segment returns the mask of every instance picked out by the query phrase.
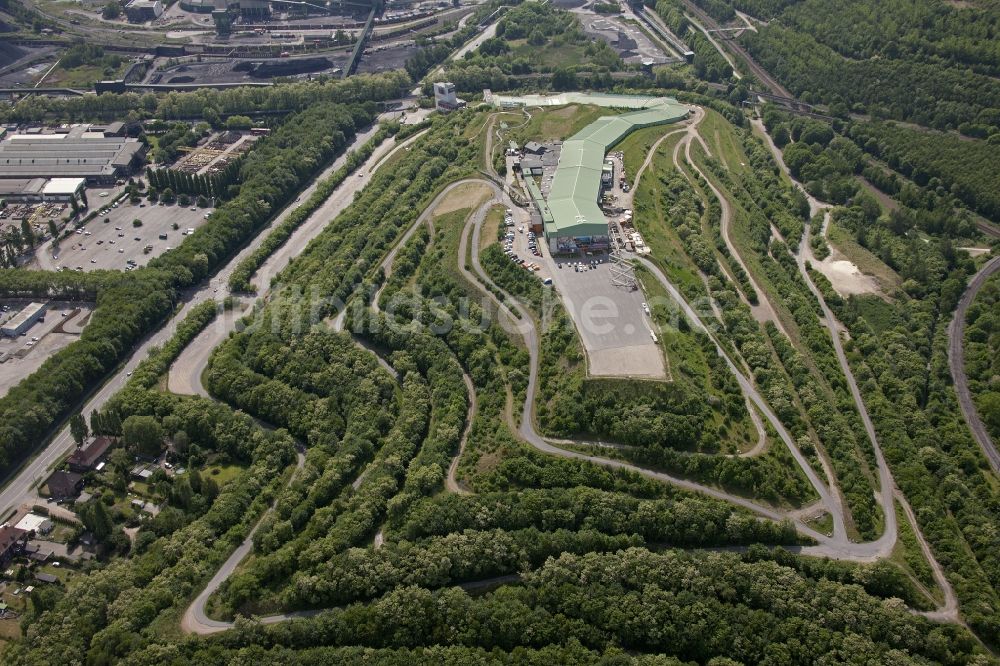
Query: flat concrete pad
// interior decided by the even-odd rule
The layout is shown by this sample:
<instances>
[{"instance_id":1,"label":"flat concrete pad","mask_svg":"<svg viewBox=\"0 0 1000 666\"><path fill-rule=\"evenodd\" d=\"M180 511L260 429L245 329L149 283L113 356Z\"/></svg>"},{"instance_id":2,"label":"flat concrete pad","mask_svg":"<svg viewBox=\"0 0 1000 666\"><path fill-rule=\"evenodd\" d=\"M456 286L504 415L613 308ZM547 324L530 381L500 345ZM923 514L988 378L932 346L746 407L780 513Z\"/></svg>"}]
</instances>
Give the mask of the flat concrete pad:
<instances>
[{"instance_id":1,"label":"flat concrete pad","mask_svg":"<svg viewBox=\"0 0 1000 666\"><path fill-rule=\"evenodd\" d=\"M589 361L589 374L593 376L634 376L650 378L667 378L662 348L653 340L650 318L643 311L642 304L645 298L641 290L630 291L622 287L613 285L611 266L606 259L595 268L577 272L567 262L546 257L554 283L578 331Z\"/></svg>"}]
</instances>

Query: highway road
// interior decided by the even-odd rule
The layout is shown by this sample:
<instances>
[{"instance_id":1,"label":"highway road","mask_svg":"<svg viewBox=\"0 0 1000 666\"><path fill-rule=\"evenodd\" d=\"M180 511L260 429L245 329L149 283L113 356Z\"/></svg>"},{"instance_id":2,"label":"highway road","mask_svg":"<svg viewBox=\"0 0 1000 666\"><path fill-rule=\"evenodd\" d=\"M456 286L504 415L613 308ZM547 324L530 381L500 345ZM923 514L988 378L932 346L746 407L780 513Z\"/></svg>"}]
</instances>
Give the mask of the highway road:
<instances>
[{"instance_id":1,"label":"highway road","mask_svg":"<svg viewBox=\"0 0 1000 666\"><path fill-rule=\"evenodd\" d=\"M950 369L958 399L964 418L976 440L994 471L1000 474L1000 455L977 411L971 395L965 370L964 345L964 333L967 310L974 300L977 293L989 278L1000 269L1000 257L994 257L988 261L972 279L962 296L948 329L948 357Z\"/></svg>"},{"instance_id":2,"label":"highway road","mask_svg":"<svg viewBox=\"0 0 1000 666\"><path fill-rule=\"evenodd\" d=\"M172 337L178 325L196 305L207 300L221 300L226 294L229 276L241 260L259 247L270 229L284 220L293 208L289 206L272 220L270 224L262 231L207 282L183 295L181 308L166 324L143 340L116 374L86 400L80 411L86 415L101 407L118 391L123 387L137 365L147 357L151 348L160 347ZM5 515L13 508L26 501L32 501L35 496L34 489L58 460L75 446L67 425L56 434L45 447L22 467L14 478L8 481L0 493L0 515ZM354 140L347 150L303 190L300 200L304 200L310 196L320 180L325 179L344 164L347 152L358 148L374 135L378 128L377 124L354 136ZM213 324L206 330L210 332L221 330L221 326ZM297 246L291 238L287 244L293 251ZM367 179L353 179L362 182Z\"/></svg>"},{"instance_id":3,"label":"highway road","mask_svg":"<svg viewBox=\"0 0 1000 666\"><path fill-rule=\"evenodd\" d=\"M481 32L461 47L443 63L437 67L430 73L424 77L423 81L428 81L441 80L436 77L444 73L445 67L448 61L462 58L466 54L478 49L480 45L488 39L495 37L499 21L499 17ZM415 95L420 94L420 85L412 91Z\"/></svg>"}]
</instances>

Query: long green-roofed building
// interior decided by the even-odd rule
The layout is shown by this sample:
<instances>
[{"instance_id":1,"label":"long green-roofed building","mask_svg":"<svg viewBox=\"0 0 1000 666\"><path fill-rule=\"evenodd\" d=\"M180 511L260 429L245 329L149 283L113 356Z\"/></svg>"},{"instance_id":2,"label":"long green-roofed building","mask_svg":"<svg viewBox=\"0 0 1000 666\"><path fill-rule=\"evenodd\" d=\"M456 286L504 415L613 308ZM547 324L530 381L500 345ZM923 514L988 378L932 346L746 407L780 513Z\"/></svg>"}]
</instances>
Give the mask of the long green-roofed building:
<instances>
[{"instance_id":1,"label":"long green-roofed building","mask_svg":"<svg viewBox=\"0 0 1000 666\"><path fill-rule=\"evenodd\" d=\"M572 253L582 249L589 250L607 249L609 242L608 222L599 205L601 193L601 177L605 156L609 150L634 130L651 126L676 122L687 117L688 109L670 98L611 96L591 96L577 93L573 98L574 102L589 103L614 101L615 105L642 109L619 115L601 117L564 142L547 201L549 215L543 215L544 231L552 254ZM530 97L519 98L529 105L549 104L547 97Z\"/></svg>"}]
</instances>

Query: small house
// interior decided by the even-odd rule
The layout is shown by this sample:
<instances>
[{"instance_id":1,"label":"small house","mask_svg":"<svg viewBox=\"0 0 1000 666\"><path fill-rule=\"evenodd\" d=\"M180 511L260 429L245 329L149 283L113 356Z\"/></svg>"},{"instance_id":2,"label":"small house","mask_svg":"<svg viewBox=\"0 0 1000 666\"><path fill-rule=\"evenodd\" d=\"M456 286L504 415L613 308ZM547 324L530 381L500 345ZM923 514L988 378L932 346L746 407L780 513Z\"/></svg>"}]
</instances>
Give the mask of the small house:
<instances>
[{"instance_id":1,"label":"small house","mask_svg":"<svg viewBox=\"0 0 1000 666\"><path fill-rule=\"evenodd\" d=\"M52 521L47 517L33 513L27 513L16 525L17 528L33 534L47 534L52 530L53 526Z\"/></svg>"},{"instance_id":2,"label":"small house","mask_svg":"<svg viewBox=\"0 0 1000 666\"><path fill-rule=\"evenodd\" d=\"M115 442L112 438L104 436L98 436L86 446L78 447L68 459L68 464L71 471L77 473L82 474L95 469L102 460L111 446Z\"/></svg>"},{"instance_id":3,"label":"small house","mask_svg":"<svg viewBox=\"0 0 1000 666\"><path fill-rule=\"evenodd\" d=\"M6 565L15 557L19 555L23 552L29 536L25 530L24 530L6 524L0 527L0 566Z\"/></svg>"},{"instance_id":4,"label":"small house","mask_svg":"<svg viewBox=\"0 0 1000 666\"><path fill-rule=\"evenodd\" d=\"M45 483L48 489L50 498L59 501L74 499L80 494L83 488L84 482L82 475L74 472L56 471L49 477Z\"/></svg>"}]
</instances>

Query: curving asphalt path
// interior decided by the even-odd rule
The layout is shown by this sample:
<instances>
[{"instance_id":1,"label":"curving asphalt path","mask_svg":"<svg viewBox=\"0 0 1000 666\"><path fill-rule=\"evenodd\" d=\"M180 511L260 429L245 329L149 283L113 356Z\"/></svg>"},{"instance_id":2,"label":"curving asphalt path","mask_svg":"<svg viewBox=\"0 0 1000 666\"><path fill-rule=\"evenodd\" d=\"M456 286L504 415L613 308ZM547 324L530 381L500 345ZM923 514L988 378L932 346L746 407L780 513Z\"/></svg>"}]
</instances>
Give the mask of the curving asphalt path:
<instances>
[{"instance_id":1,"label":"curving asphalt path","mask_svg":"<svg viewBox=\"0 0 1000 666\"><path fill-rule=\"evenodd\" d=\"M804 281L819 303L841 367L876 457L880 488L878 497L883 514L885 530L880 538L866 545L870 550L865 559L869 561L886 557L890 555L898 538L898 525L893 497L898 501L912 527L919 546L945 599L941 607L931 612L921 613L930 619L964 624L960 618L957 597L941 565L936 559L920 527L912 508L904 494L897 488L885 458L868 412L845 354L839 332L843 327L830 310L822 294L814 284L806 269L806 261L815 261L809 240L811 223L805 225L797 257L797 262ZM781 152L758 119L755 123L764 133L765 142L775 159L797 189L805 195L809 204L812 219L821 209L824 213L821 233L825 236L830 219L830 212L797 181L791 176ZM815 554L813 546L802 549L803 554Z\"/></svg>"},{"instance_id":2,"label":"curving asphalt path","mask_svg":"<svg viewBox=\"0 0 1000 666\"><path fill-rule=\"evenodd\" d=\"M1000 255L989 260L971 280L960 300L948 329L948 358L950 369L958 399L965 420L995 473L1000 473L1000 455L977 411L971 395L965 370L964 343L964 330L967 311L981 288L990 277L1000 269Z\"/></svg>"},{"instance_id":3,"label":"curving asphalt path","mask_svg":"<svg viewBox=\"0 0 1000 666\"><path fill-rule=\"evenodd\" d=\"M150 334L140 342L116 374L111 377L85 401L80 410L85 415L103 407L108 400L123 387L139 363L146 358L153 347L161 347L175 334L178 323L184 320L193 308L204 301L220 299L225 296L229 277L241 260L259 247L270 229L281 222L291 211L290 207L273 219L269 226L260 232L238 253L208 281L182 295L179 311L158 330ZM67 425L52 438L49 444L24 465L15 476L8 481L0 493L0 514L4 514L24 501L34 501L34 489L53 465L75 446ZM311 195L320 180L325 179L343 164L349 151L359 148L379 129L375 123L368 129L357 134L345 153L311 182L301 194L303 199ZM305 246L293 236L283 247L292 257ZM203 354L207 362L207 352L197 350L201 343L194 343L181 356ZM206 330L219 339L221 325L212 323ZM195 365L203 362L200 358L194 358ZM195 368L199 377L203 366L199 369Z\"/></svg>"},{"instance_id":4,"label":"curving asphalt path","mask_svg":"<svg viewBox=\"0 0 1000 666\"><path fill-rule=\"evenodd\" d=\"M895 485L872 422L845 354L839 331L843 328L828 306L822 294L813 282L806 268L806 263L815 261L809 240L811 224L806 224L796 258L800 272L807 286L819 303L838 360L875 455L880 488L878 495L883 515L885 528L882 535L873 542L869 542L875 549L872 555L873 560L888 556L894 547L898 536L895 508L893 501ZM824 230L831 215L828 209L824 216Z\"/></svg>"},{"instance_id":5,"label":"curving asphalt path","mask_svg":"<svg viewBox=\"0 0 1000 666\"><path fill-rule=\"evenodd\" d=\"M458 262L459 271L473 284L484 283L506 296L506 302L501 302L488 290L483 290L507 317L508 331L522 335L529 352L529 371L527 391L518 432L524 440L542 452L553 455L583 460L614 469L624 469L695 492L733 503L778 522L788 517L786 513L742 497L666 473L646 469L626 462L586 454L558 447L546 440L534 428L534 406L539 360L539 339L530 314L489 278L480 263L479 254L481 224L473 217L467 222L465 236L471 226L471 262L475 275L468 271L461 257ZM723 352L724 358L746 394L776 428L834 518L835 534L848 550L852 544L846 540L842 521L837 519L839 505L805 460L794 441L750 382ZM694 326L708 332L693 309L655 265L645 260L640 259L679 304ZM801 533L818 541L831 540L804 523L791 519ZM493 189L496 199L508 205L509 201L501 190L491 182L482 181Z\"/></svg>"},{"instance_id":6,"label":"curving asphalt path","mask_svg":"<svg viewBox=\"0 0 1000 666\"><path fill-rule=\"evenodd\" d=\"M475 388L471 378L463 368L462 375L468 392L469 402L465 426L460 440L459 449L449 465L445 481L446 490L459 494L469 494L469 491L462 487L456 480L456 474L459 463L465 449L477 409L477 400Z\"/></svg>"},{"instance_id":7,"label":"curving asphalt path","mask_svg":"<svg viewBox=\"0 0 1000 666\"><path fill-rule=\"evenodd\" d=\"M691 155L691 144L695 137L710 155L707 145L697 132L697 126L705 116L703 111L689 129L689 135L684 139L686 160L693 171L697 173L719 203L721 211L720 228L722 237L731 257L739 266L747 277L758 298L758 302L755 306L745 298L742 299L750 309L755 319L759 322L771 321L786 338L790 338L770 299L768 292L761 287L747 266L731 237L732 207L727 197L712 183L695 163ZM679 166L675 151L675 165Z\"/></svg>"},{"instance_id":8,"label":"curving asphalt path","mask_svg":"<svg viewBox=\"0 0 1000 666\"><path fill-rule=\"evenodd\" d=\"M262 515L261 520L257 522L247 535L244 540L231 554L202 591L184 613L181 622L181 627L184 632L191 633L208 634L226 630L233 626L232 622L214 620L208 617L205 612L205 606L208 599L218 588L235 570L238 565L251 551L253 547L253 537L264 518ZM295 472L289 477L288 486L292 483L297 473L303 468L305 461L305 455L298 451ZM269 510L273 510L278 498Z\"/></svg>"},{"instance_id":9,"label":"curving asphalt path","mask_svg":"<svg viewBox=\"0 0 1000 666\"><path fill-rule=\"evenodd\" d=\"M354 196L368 183L368 178L347 177L331 194L293 233L286 242L267 258L252 277L259 288L256 294L238 296L239 307L226 312L213 322L186 347L175 361L168 374L168 390L177 394L209 396L200 379L208 366L212 351L228 337L242 317L250 313L258 302L262 302L270 295L272 279L295 257L302 253L308 244L319 235L329 222L353 202ZM394 137L385 140L355 172L373 174L393 154L409 145L424 134L425 130L397 144ZM213 282L212 298L223 298L229 294L228 278L235 266L258 247L267 234L261 233L253 243L238 254ZM298 201L306 200L311 195L318 183L328 177L346 163L347 150L343 155L324 171L300 197ZM292 204L276 218L269 229L283 220L296 208ZM361 139L355 141L353 148L359 147L378 130L376 125ZM419 118L413 117L414 122L419 122Z\"/></svg>"},{"instance_id":10,"label":"curving asphalt path","mask_svg":"<svg viewBox=\"0 0 1000 666\"><path fill-rule=\"evenodd\" d=\"M820 302L837 354L876 454L881 488L880 499L885 516L886 530L879 539L866 543L854 543L847 540L842 507L814 472L762 397L716 342L718 351L737 378L747 398L775 427L821 497L809 509L826 508L834 520L834 535L830 537L819 533L801 521L802 512L782 512L744 498L664 473L650 470L618 460L608 459L558 447L541 437L534 427L534 402L537 385L540 349L538 335L530 315L488 277L479 260L480 234L485 213L495 200L510 205L509 197L495 184L487 180L469 179L453 186L476 180L494 192L494 200L486 202L467 222L461 237L458 270L492 300L505 315L509 331L521 335L529 351L529 378L518 433L530 445L547 454L583 460L610 468L627 470L741 506L772 520L790 519L800 533L815 540L817 545L794 549L801 554L853 561L868 562L889 556L896 541L897 529L893 498L898 501L912 524L920 547L945 595L945 603L935 611L920 614L938 621L960 622L955 594L920 530L912 510L902 493L896 489L841 344L836 320L805 270L805 262L809 256L808 225L799 252L800 267L809 286ZM233 623L215 621L204 616L204 602L232 572L249 551L249 547L234 553L184 615L183 629L188 632L211 633L231 628ZM640 258L641 262L677 302L693 325L709 333L688 303L660 270L648 260ZM321 611L307 611L269 616L260 620L266 624L313 615ZM469 416L460 456L473 414L475 395L470 379L465 375L471 398ZM475 275L466 268L465 259L471 236L471 264ZM425 210L425 216L450 189L446 188ZM481 285L488 285L506 297L503 302ZM380 529L373 544L379 548L384 540ZM458 459L457 455L448 471L451 482ZM423 222L422 215L407 233L406 238ZM465 587L498 582L493 580L468 583ZM382 267L391 268L390 262Z\"/></svg>"}]
</instances>

